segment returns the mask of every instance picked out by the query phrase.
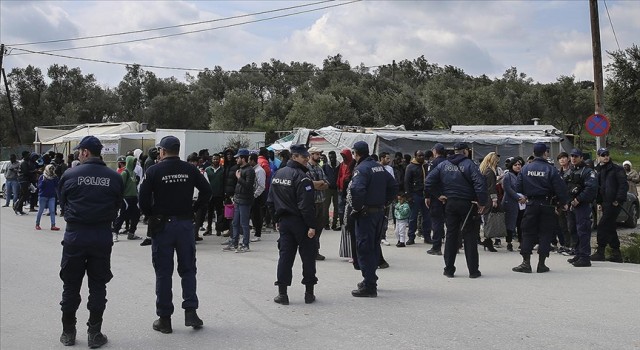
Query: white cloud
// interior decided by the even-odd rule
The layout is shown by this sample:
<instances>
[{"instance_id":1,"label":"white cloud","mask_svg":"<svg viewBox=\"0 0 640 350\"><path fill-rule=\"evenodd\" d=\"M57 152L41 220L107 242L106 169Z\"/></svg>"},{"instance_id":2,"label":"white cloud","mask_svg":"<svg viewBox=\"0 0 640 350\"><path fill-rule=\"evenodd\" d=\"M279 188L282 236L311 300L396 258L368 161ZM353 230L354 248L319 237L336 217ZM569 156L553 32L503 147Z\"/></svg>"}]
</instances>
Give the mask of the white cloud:
<instances>
[{"instance_id":1,"label":"white cloud","mask_svg":"<svg viewBox=\"0 0 640 350\"><path fill-rule=\"evenodd\" d=\"M591 41L587 7L584 2L496 1L364 1L331 9L264 22L162 39L91 49L60 52L65 55L142 64L195 68L220 66L227 70L234 70L252 62L261 63L273 58L283 61L305 61L320 65L325 57L339 53L354 66L363 63L368 66L388 64L393 60L414 59L422 55L433 64L457 66L469 74L499 77L511 65L540 82L550 82L562 75L574 75L581 80L591 80ZM297 5L302 2L225 2L221 1L123 2L98 1L94 2L1 1L0 6L0 32L2 43L12 43L93 35L180 24ZM5 57L5 67L24 67L29 64L38 66L45 71L53 63L80 67L85 74L93 73L99 81L115 87L125 73L124 67L35 55ZM609 0L609 12L622 48L630 47L640 32L640 1L619 1ZM226 21L211 24L122 37L106 38L77 42L77 46L205 28L232 23ZM600 17L603 51L617 49L606 13L602 5ZM182 79L185 72L150 69L160 77L175 76ZM69 42L54 45L32 47L40 50L52 47L68 47ZM238 23L265 16L233 20ZM603 53L604 64L609 58Z\"/></svg>"}]
</instances>

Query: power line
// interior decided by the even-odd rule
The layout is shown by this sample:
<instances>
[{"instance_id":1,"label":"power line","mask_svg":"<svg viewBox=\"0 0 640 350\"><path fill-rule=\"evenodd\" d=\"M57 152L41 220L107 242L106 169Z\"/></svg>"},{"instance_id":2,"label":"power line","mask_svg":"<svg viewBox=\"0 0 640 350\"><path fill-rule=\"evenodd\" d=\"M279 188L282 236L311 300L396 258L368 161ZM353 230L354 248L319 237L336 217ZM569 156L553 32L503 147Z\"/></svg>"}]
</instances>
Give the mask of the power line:
<instances>
[{"instance_id":1,"label":"power line","mask_svg":"<svg viewBox=\"0 0 640 350\"><path fill-rule=\"evenodd\" d=\"M234 27L242 25L255 23L297 15L335 7L343 6L362 1L363 0L354 0L348 2L334 5L330 5L322 7L275 16L249 21L225 25L216 27L171 34L157 36L123 41L103 44L99 44L60 49L46 50L35 52L29 52L15 55L23 55L33 53L49 53L54 52L76 50L81 49L101 47L130 43L145 41L178 36L227 28ZM8 44L7 47L11 47Z\"/></svg>"},{"instance_id":2,"label":"power line","mask_svg":"<svg viewBox=\"0 0 640 350\"><path fill-rule=\"evenodd\" d=\"M166 66L153 65L123 62L97 59L85 58L45 52L38 52L26 49L18 48L13 48L13 50L25 51L27 53L44 55L69 59L91 62L125 66L130 66L137 65L144 68L149 68L184 71L191 71L202 72L206 70L206 68L190 68ZM348 71L352 69L359 68L371 69L385 66L383 65L374 65L370 66L366 66L362 67L358 66L347 68L323 69L324 72L341 71ZM321 69L317 68L316 69L302 70L290 70L284 71L281 73L312 73ZM224 71L231 73L247 73L260 72L260 69L251 69L249 70L230 70Z\"/></svg>"},{"instance_id":3,"label":"power line","mask_svg":"<svg viewBox=\"0 0 640 350\"><path fill-rule=\"evenodd\" d=\"M184 27L203 24L223 21L247 17L288 10L321 4L324 3L336 1L337 0L325 0L318 2L282 8L278 9L259 12L216 19L189 23L177 25L159 27L148 29L130 31L107 34L105 34L73 38L52 40L33 42L14 44L8 44L7 46L17 47L20 46L26 46L40 44L56 43L63 42L76 41L100 38L142 33L146 32Z\"/></svg>"},{"instance_id":4,"label":"power line","mask_svg":"<svg viewBox=\"0 0 640 350\"><path fill-rule=\"evenodd\" d=\"M607 14L614 36L619 52L621 50L616 33L610 16L606 0L604 0L604 3Z\"/></svg>"}]
</instances>

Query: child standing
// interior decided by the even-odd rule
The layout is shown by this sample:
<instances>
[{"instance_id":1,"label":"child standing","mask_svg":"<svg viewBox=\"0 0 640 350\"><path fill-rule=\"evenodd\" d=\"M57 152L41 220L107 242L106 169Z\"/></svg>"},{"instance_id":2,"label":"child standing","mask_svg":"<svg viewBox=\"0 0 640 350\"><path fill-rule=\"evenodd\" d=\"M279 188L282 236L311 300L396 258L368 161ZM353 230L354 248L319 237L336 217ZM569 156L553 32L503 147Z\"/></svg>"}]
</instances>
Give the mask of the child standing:
<instances>
[{"instance_id":1,"label":"child standing","mask_svg":"<svg viewBox=\"0 0 640 350\"><path fill-rule=\"evenodd\" d=\"M44 173L38 178L39 200L39 208L36 219L36 223L35 230L41 230L40 221L42 215L45 208L49 209L51 224L51 230L56 231L61 229L55 226L55 215L56 193L59 180L55 173L55 169L54 165L50 164L45 167Z\"/></svg>"},{"instance_id":2,"label":"child standing","mask_svg":"<svg viewBox=\"0 0 640 350\"><path fill-rule=\"evenodd\" d=\"M405 239L406 241L405 233L408 225L408 221L410 214L410 209L409 205L406 201L405 195L398 195L397 200L394 211L394 216L396 220L395 233L398 241L395 247L405 247Z\"/></svg>"}]
</instances>

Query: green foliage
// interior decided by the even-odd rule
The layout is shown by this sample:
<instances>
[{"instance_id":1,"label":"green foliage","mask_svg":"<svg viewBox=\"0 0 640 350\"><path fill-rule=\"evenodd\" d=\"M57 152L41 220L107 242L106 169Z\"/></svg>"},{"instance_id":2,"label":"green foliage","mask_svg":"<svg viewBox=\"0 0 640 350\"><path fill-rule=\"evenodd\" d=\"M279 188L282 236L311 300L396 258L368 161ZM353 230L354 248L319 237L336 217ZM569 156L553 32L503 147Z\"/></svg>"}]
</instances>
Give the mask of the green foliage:
<instances>
[{"instance_id":1,"label":"green foliage","mask_svg":"<svg viewBox=\"0 0 640 350\"><path fill-rule=\"evenodd\" d=\"M631 263L640 264L640 235L637 233L629 233L629 242L625 244L621 244L620 250L625 263ZM610 247L607 247L607 254L611 253Z\"/></svg>"},{"instance_id":2,"label":"green foliage","mask_svg":"<svg viewBox=\"0 0 640 350\"><path fill-rule=\"evenodd\" d=\"M456 66L431 64L423 55L411 61L407 59L370 69L362 64L354 66L340 54L327 56L320 67L306 62L283 62L272 58L267 62L246 64L238 71L226 71L217 66L194 75L187 74L184 82L172 78L161 78L137 65L128 66L120 83L114 88L102 87L91 74L84 75L79 69L54 64L46 71L50 84L40 70L31 66L13 69L8 75L19 134L24 143L33 140L33 126L45 125L127 121L148 122L150 129L163 128L254 130L270 132L297 127L318 128L340 122L360 126L404 125L408 130L426 130L434 128L449 128L454 125L493 124L529 124L532 118L542 118L542 123L552 124L568 133L582 134L585 119L593 111L593 82L576 82L573 76L560 76L556 82L545 84L534 83L526 74L511 66L500 78L492 79L486 76L472 77ZM607 68L606 108L614 124L610 140L621 147L639 142L633 136L640 133L637 117L640 113L640 49L635 45L627 50L610 53L614 61ZM3 87L0 87L0 143L15 144L17 140Z\"/></svg>"}]
</instances>

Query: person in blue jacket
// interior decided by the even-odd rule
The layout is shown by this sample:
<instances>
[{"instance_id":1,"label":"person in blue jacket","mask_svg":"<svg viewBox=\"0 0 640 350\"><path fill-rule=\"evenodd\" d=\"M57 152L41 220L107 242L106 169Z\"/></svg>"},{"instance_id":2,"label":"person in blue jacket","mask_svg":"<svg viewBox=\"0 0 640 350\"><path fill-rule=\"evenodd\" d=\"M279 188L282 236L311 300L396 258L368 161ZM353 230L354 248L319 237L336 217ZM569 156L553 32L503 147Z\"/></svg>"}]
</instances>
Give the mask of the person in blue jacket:
<instances>
[{"instance_id":1,"label":"person in blue jacket","mask_svg":"<svg viewBox=\"0 0 640 350\"><path fill-rule=\"evenodd\" d=\"M573 149L570 154L571 167L565 177L568 181L568 185L569 195L571 199L570 205L570 209L567 216L569 230L572 231L572 236L578 236L578 242L576 255L567 261L577 267L587 267L591 266L590 253L591 255L591 215L592 203L596 199L598 188L598 182L594 170L585 166L583 159L583 155L581 149Z\"/></svg>"},{"instance_id":2,"label":"person in blue jacket","mask_svg":"<svg viewBox=\"0 0 640 350\"><path fill-rule=\"evenodd\" d=\"M174 250L177 257L177 270L181 280L183 302L182 307L185 311L185 326L197 329L203 326L203 322L198 316L196 310L199 305L196 289L196 257L194 227L194 206L196 212L201 208L206 208L212 193L211 188L201 172L193 165L179 159L180 143L178 138L169 135L162 138L158 145L160 162L147 170L139 192L139 202L141 210L149 219L148 229L152 239L152 260L156 278L156 313L159 317L152 325L153 329L162 333L172 333L171 317L174 311L172 288L172 278L174 267ZM192 204L194 188L199 189L198 198L195 205Z\"/></svg>"},{"instance_id":3,"label":"person in blue jacket","mask_svg":"<svg viewBox=\"0 0 640 350\"><path fill-rule=\"evenodd\" d=\"M377 297L377 279L376 270L379 264L381 250L380 245L382 232L384 225L385 206L389 205L395 198L398 192L398 184L390 173L386 171L384 167L370 156L368 143L360 140L354 144L353 148L356 165L352 179L348 189L351 200L352 214L355 218L355 232L357 257L359 266L364 280L357 285L357 289L352 291L352 297Z\"/></svg>"},{"instance_id":4,"label":"person in blue jacket","mask_svg":"<svg viewBox=\"0 0 640 350\"><path fill-rule=\"evenodd\" d=\"M523 240L521 247L522 263L512 269L514 272L531 273L530 257L535 243L539 244L538 251L539 259L536 271L540 273L548 272L549 268L545 264L546 259L549 255L551 240L556 224L553 220L557 220L555 212L556 208L555 202L561 210L566 210L568 201L568 189L559 172L547 159L548 155L548 148L546 144L539 142L533 145L534 159L523 167L517 178L516 191L521 194L520 203L526 203L526 207L522 222Z\"/></svg>"},{"instance_id":5,"label":"person in blue jacket","mask_svg":"<svg viewBox=\"0 0 640 350\"><path fill-rule=\"evenodd\" d=\"M435 198L445 206L445 220L447 229L446 234L444 256L445 266L443 274L452 279L456 270L455 261L458 250L459 238L461 233L463 238L465 255L470 278L477 278L481 276L479 269L479 261L477 248L480 223L480 214L484 208L481 204L486 203L488 197L485 180L478 167L469 157L469 146L463 142L459 142L454 145L454 153L431 170L425 182L425 187L427 195L426 206L432 206L431 198Z\"/></svg>"},{"instance_id":6,"label":"person in blue jacket","mask_svg":"<svg viewBox=\"0 0 640 350\"><path fill-rule=\"evenodd\" d=\"M315 302L314 287L317 283L316 270L317 244L314 239L316 232L315 198L313 182L309 174L307 165L310 155L305 145L298 144L290 146L291 154L291 159L287 161L286 166L278 170L272 180L270 189L267 199L267 206L273 214L274 223L280 235L278 241L279 256L277 268L277 278L278 294L273 301L284 306L289 304L287 289L292 283L292 269L297 250L302 261L302 282L305 286L305 303L309 304Z\"/></svg>"},{"instance_id":7,"label":"person in blue jacket","mask_svg":"<svg viewBox=\"0 0 640 350\"><path fill-rule=\"evenodd\" d=\"M124 186L121 176L107 166L99 157L103 146L95 136L85 136L76 148L81 165L68 170L63 175L59 182L60 205L67 223L64 235L60 276L63 283L63 289L61 305L63 331L59 341L67 346L76 344L76 312L81 302L80 291L85 271L88 278L89 295L87 306L90 312L88 323L88 344L90 348L97 348L107 343L107 338L101 331L104 311L106 307L106 285L113 277L110 267L112 245L111 224L116 217L122 201Z\"/></svg>"}]
</instances>

